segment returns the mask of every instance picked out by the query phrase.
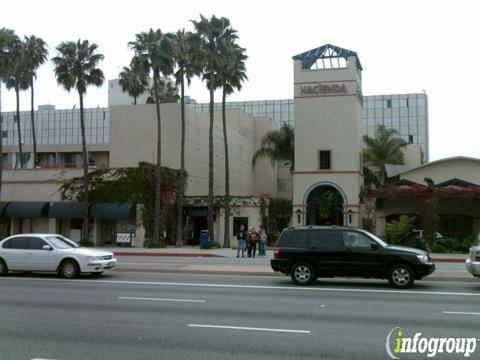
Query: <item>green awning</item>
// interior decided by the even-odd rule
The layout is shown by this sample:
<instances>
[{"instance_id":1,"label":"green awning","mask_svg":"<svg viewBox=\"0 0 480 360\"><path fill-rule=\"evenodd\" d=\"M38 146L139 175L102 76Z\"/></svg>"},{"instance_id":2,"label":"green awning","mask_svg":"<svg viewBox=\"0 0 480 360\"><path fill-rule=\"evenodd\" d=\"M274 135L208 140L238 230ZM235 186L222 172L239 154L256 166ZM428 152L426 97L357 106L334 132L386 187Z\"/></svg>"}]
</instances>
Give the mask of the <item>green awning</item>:
<instances>
[{"instance_id":1,"label":"green awning","mask_svg":"<svg viewBox=\"0 0 480 360\"><path fill-rule=\"evenodd\" d=\"M12 202L6 206L4 213L4 217L11 218L34 218L47 217L49 206L49 202Z\"/></svg>"},{"instance_id":2,"label":"green awning","mask_svg":"<svg viewBox=\"0 0 480 360\"><path fill-rule=\"evenodd\" d=\"M10 202L0 202L0 217L3 217L4 215L4 211L6 207L7 207L9 203L10 205Z\"/></svg>"},{"instance_id":3,"label":"green awning","mask_svg":"<svg viewBox=\"0 0 480 360\"><path fill-rule=\"evenodd\" d=\"M50 206L48 214L48 218L65 219L81 219L84 217L85 205L84 203L68 202L57 202L59 203L54 203Z\"/></svg>"},{"instance_id":4,"label":"green awning","mask_svg":"<svg viewBox=\"0 0 480 360\"><path fill-rule=\"evenodd\" d=\"M101 203L92 205L90 212L90 217L97 219L134 219L136 214L136 205L131 203Z\"/></svg>"}]
</instances>

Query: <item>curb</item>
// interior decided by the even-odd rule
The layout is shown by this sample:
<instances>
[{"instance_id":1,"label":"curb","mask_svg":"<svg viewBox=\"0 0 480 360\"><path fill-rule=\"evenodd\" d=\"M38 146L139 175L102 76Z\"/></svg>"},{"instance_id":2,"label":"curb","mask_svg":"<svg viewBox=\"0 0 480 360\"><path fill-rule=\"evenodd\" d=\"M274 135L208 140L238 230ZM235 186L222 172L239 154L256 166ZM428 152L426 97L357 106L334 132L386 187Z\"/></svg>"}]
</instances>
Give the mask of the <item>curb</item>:
<instances>
[{"instance_id":1,"label":"curb","mask_svg":"<svg viewBox=\"0 0 480 360\"><path fill-rule=\"evenodd\" d=\"M465 263L465 261L468 255L466 255L465 258L433 258L431 259L435 262L442 263Z\"/></svg>"},{"instance_id":2,"label":"curb","mask_svg":"<svg viewBox=\"0 0 480 360\"><path fill-rule=\"evenodd\" d=\"M183 253L173 252L169 253L165 252L166 253L152 252L114 252L115 257L116 256L125 256L148 257L152 257L156 256L163 257L222 257L224 256L208 253Z\"/></svg>"}]
</instances>

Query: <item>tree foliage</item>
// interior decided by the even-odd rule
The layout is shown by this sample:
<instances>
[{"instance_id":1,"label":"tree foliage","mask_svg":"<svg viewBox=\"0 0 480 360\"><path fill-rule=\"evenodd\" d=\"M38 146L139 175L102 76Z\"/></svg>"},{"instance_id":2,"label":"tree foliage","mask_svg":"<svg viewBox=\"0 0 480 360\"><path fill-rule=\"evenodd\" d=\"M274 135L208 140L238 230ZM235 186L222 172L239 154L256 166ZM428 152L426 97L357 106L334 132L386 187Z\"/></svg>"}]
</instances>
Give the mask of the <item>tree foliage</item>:
<instances>
[{"instance_id":1,"label":"tree foliage","mask_svg":"<svg viewBox=\"0 0 480 360\"><path fill-rule=\"evenodd\" d=\"M294 128L285 122L280 129L268 132L262 139L260 147L253 156L252 163L253 167L259 159L266 158L270 160L273 165L280 162L286 162L290 167L290 171L293 171L295 166L294 149L295 142L294 135Z\"/></svg>"},{"instance_id":2,"label":"tree foliage","mask_svg":"<svg viewBox=\"0 0 480 360\"><path fill-rule=\"evenodd\" d=\"M88 176L90 187L89 195L91 203L118 202L129 202L143 205L141 217L142 223L145 229L147 238L152 240L153 234L154 210L155 188L154 190L155 178L155 165L149 163L141 162L138 167L133 167L117 169L101 169L90 172ZM162 210L161 219L166 217L166 209L174 203L180 177L180 171L164 167L161 168L162 185L162 193L160 199L160 206ZM59 190L63 199L71 201L78 201L82 202L84 199L84 188L82 182L82 178L74 178L64 184ZM186 173L184 178L187 178Z\"/></svg>"},{"instance_id":3,"label":"tree foliage","mask_svg":"<svg viewBox=\"0 0 480 360\"><path fill-rule=\"evenodd\" d=\"M385 185L386 175L385 164L403 164L403 154L401 149L408 144L402 139L398 137L398 132L394 129L389 129L382 125L378 125L374 138L365 135L364 140L366 147L363 153L365 167L370 168L367 174L371 175L371 171L377 177L378 181L372 180L372 182L376 182L381 186Z\"/></svg>"}]
</instances>

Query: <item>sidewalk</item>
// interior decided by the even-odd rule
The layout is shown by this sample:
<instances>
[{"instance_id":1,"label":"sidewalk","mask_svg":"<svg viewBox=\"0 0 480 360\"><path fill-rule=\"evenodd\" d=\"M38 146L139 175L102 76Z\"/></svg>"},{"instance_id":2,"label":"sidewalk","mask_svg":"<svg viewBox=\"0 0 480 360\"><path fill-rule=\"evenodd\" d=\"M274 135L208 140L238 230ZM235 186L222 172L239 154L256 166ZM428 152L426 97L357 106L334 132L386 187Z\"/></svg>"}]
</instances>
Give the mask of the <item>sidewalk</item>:
<instances>
[{"instance_id":1,"label":"sidewalk","mask_svg":"<svg viewBox=\"0 0 480 360\"><path fill-rule=\"evenodd\" d=\"M183 247L151 248L126 248L118 247L102 248L106 250L114 252L116 256L156 256L179 257L233 257L236 250L228 248L212 249L201 249L198 247L185 246ZM469 254L446 254L432 253L431 256L435 262L444 263L464 263L468 255ZM268 252L274 252L270 247Z\"/></svg>"}]
</instances>

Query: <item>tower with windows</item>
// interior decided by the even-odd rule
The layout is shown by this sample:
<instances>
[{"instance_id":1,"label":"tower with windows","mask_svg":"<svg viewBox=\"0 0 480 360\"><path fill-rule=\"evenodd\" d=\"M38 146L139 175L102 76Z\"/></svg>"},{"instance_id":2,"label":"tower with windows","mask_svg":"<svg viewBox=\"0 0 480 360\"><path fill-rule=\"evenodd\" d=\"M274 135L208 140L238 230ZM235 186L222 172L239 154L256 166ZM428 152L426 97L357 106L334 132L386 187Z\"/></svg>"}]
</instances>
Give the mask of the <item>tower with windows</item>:
<instances>
[{"instance_id":1,"label":"tower with windows","mask_svg":"<svg viewBox=\"0 0 480 360\"><path fill-rule=\"evenodd\" d=\"M295 153L295 169L293 175L293 197L294 225L359 225L359 192L363 183L362 164L362 133L361 129L362 99L361 65L357 53L328 44L293 57L294 63Z\"/></svg>"}]
</instances>

